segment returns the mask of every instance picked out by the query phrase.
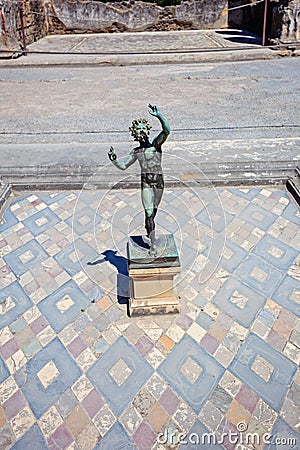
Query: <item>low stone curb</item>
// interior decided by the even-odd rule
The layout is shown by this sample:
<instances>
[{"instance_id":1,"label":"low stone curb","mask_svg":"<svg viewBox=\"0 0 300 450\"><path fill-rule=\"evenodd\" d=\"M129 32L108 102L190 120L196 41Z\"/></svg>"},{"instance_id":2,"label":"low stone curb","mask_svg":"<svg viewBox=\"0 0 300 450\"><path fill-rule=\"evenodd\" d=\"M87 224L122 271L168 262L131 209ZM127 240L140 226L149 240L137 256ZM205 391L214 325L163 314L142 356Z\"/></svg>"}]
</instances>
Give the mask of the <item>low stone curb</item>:
<instances>
[{"instance_id":1,"label":"low stone curb","mask_svg":"<svg viewBox=\"0 0 300 450\"><path fill-rule=\"evenodd\" d=\"M47 165L36 167L8 167L0 169L0 177L2 181L2 194L0 201L1 207L1 198L10 194L8 186L14 190L25 190L29 189L48 190L82 189L85 185L86 189L98 188L103 189L126 189L140 187L140 172L129 173L124 179L120 181L120 173L115 171L107 172L107 165L86 166L70 165ZM197 171L198 165L194 163L194 169L177 165L168 165L164 170L166 185L174 187L180 187L185 186L192 187L240 185L246 186L276 184L284 184L289 177L293 177L295 172L295 162L277 161L268 166L265 162L251 162L203 164L199 165L199 171Z\"/></svg>"},{"instance_id":2,"label":"low stone curb","mask_svg":"<svg viewBox=\"0 0 300 450\"><path fill-rule=\"evenodd\" d=\"M208 63L227 62L234 61L269 60L292 55L287 50L283 56L283 50L272 50L268 48L262 49L256 49L250 48L246 50L218 49L218 51L200 50L196 52L176 53L159 52L154 54L116 54L94 55L47 54L49 55L33 53L16 59L0 59L0 68L29 67L77 66L97 66L101 65L114 66L147 65L170 64L185 64Z\"/></svg>"}]
</instances>

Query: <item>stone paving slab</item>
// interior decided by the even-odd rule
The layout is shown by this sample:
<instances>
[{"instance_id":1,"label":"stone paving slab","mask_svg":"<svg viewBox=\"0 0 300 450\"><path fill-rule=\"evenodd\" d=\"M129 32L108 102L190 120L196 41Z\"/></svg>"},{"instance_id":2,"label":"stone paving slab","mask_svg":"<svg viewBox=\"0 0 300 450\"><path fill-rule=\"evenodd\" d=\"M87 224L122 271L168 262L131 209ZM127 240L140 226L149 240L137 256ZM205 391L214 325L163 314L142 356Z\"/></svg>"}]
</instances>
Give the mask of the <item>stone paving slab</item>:
<instances>
[{"instance_id":1,"label":"stone paving slab","mask_svg":"<svg viewBox=\"0 0 300 450\"><path fill-rule=\"evenodd\" d=\"M117 191L31 192L15 194L4 213L0 230L0 449L115 449L162 450L168 448L192 449L197 448L238 449L299 449L300 377L299 365L300 217L299 211L283 189L276 187L209 189L172 189L167 186L158 215L157 228L160 233L174 233L182 264L182 272L176 280L183 311L177 315L128 318L126 300L128 284L125 244L129 234L144 234L140 194L137 190Z\"/></svg>"},{"instance_id":2,"label":"stone paving slab","mask_svg":"<svg viewBox=\"0 0 300 450\"><path fill-rule=\"evenodd\" d=\"M256 47L260 47L259 38L246 31L228 30L188 30L190 31L148 32L136 33L132 32L70 35L63 35L49 36L30 45L30 50L35 51L62 51L66 53L75 52L92 52L90 53L103 52L109 53L116 52L124 52L128 53L143 52L178 51L190 51L200 49L227 48L234 47L231 37L235 37L235 42L238 47L243 47L246 45ZM241 42L238 42L238 38L236 34L240 34Z\"/></svg>"}]
</instances>

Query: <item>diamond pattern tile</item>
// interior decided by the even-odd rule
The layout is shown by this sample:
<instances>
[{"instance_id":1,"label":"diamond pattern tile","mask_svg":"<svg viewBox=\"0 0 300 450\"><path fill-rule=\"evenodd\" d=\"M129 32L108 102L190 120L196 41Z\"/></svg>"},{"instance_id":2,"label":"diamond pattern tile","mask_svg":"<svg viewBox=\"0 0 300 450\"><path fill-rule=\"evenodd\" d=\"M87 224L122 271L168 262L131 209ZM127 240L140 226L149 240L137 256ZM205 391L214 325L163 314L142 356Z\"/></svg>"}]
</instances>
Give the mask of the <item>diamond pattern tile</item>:
<instances>
[{"instance_id":1,"label":"diamond pattern tile","mask_svg":"<svg viewBox=\"0 0 300 450\"><path fill-rule=\"evenodd\" d=\"M18 317L32 306L32 302L26 294L18 282L17 281L0 291L0 326L3 327L9 324L18 318Z\"/></svg>"},{"instance_id":2,"label":"diamond pattern tile","mask_svg":"<svg viewBox=\"0 0 300 450\"><path fill-rule=\"evenodd\" d=\"M190 404L194 411L198 413L208 397L210 393L216 385L224 372L224 368L199 346L194 340L187 336L185 336L169 355L163 363L159 366L158 371L174 389L180 395ZM187 378L187 366L189 374Z\"/></svg>"},{"instance_id":3,"label":"diamond pattern tile","mask_svg":"<svg viewBox=\"0 0 300 450\"><path fill-rule=\"evenodd\" d=\"M285 395L291 381L296 371L296 365L282 354L275 350L256 335L250 334L238 353L234 360L231 364L229 368L232 373L237 376L247 385L270 405L274 409L278 411L282 404ZM265 359L268 363L267 367L264 363Z\"/></svg>"},{"instance_id":4,"label":"diamond pattern tile","mask_svg":"<svg viewBox=\"0 0 300 450\"><path fill-rule=\"evenodd\" d=\"M32 240L14 250L3 257L6 263L17 277L24 275L27 271L37 266L42 262L49 257L49 256L36 240Z\"/></svg>"},{"instance_id":5,"label":"diamond pattern tile","mask_svg":"<svg viewBox=\"0 0 300 450\"><path fill-rule=\"evenodd\" d=\"M237 280L233 279L229 279L219 290L213 298L213 302L226 313L244 326L250 326L258 313L264 305L267 299L262 295L256 291Z\"/></svg>"},{"instance_id":6,"label":"diamond pattern tile","mask_svg":"<svg viewBox=\"0 0 300 450\"><path fill-rule=\"evenodd\" d=\"M109 431L99 442L94 448L94 450L110 450L113 448L117 449L122 447L126 449L126 447L133 450L137 450L136 446L131 440L126 432L120 423L116 423Z\"/></svg>"},{"instance_id":7,"label":"diamond pattern tile","mask_svg":"<svg viewBox=\"0 0 300 450\"><path fill-rule=\"evenodd\" d=\"M121 357L116 364L110 369L109 373L115 382L116 382L119 387L123 384L125 383L128 378L132 373L132 371L127 365Z\"/></svg>"},{"instance_id":8,"label":"diamond pattern tile","mask_svg":"<svg viewBox=\"0 0 300 450\"><path fill-rule=\"evenodd\" d=\"M190 357L188 357L184 364L181 366L180 370L185 377L193 384L194 384L199 377L202 372L202 368Z\"/></svg>"},{"instance_id":9,"label":"diamond pattern tile","mask_svg":"<svg viewBox=\"0 0 300 450\"><path fill-rule=\"evenodd\" d=\"M153 371L152 367L140 355L136 349L132 346L121 336L110 348L109 352L104 353L87 373L88 377L94 384L103 397L109 400L112 408L116 414L122 413L128 404L133 398L142 386L151 375ZM125 381L121 382L120 377L118 383L113 379L110 372L115 369L115 364L122 359L121 365L128 367L125 376ZM129 368L131 372L128 376Z\"/></svg>"},{"instance_id":10,"label":"diamond pattern tile","mask_svg":"<svg viewBox=\"0 0 300 450\"><path fill-rule=\"evenodd\" d=\"M102 256L83 240L78 238L73 244L73 242L67 246L63 248L60 252L55 255L55 258L62 267L66 270L69 275L73 276L82 270L87 270L87 262L93 262L98 259L101 259Z\"/></svg>"},{"instance_id":11,"label":"diamond pattern tile","mask_svg":"<svg viewBox=\"0 0 300 450\"><path fill-rule=\"evenodd\" d=\"M52 383L53 383L56 378L59 377L60 373L55 364L53 361L49 361L38 373L37 371L37 376L45 389Z\"/></svg>"},{"instance_id":12,"label":"diamond pattern tile","mask_svg":"<svg viewBox=\"0 0 300 450\"><path fill-rule=\"evenodd\" d=\"M272 298L278 303L294 314L299 317L300 315L300 280L298 280L289 276L286 276L282 283L275 292Z\"/></svg>"},{"instance_id":13,"label":"diamond pattern tile","mask_svg":"<svg viewBox=\"0 0 300 450\"><path fill-rule=\"evenodd\" d=\"M87 307L90 303L88 298L78 287L72 280L70 280L47 297L38 304L39 309L45 316L52 327L58 332L62 331L67 325L75 320L81 314L81 310Z\"/></svg>"},{"instance_id":14,"label":"diamond pattern tile","mask_svg":"<svg viewBox=\"0 0 300 450\"><path fill-rule=\"evenodd\" d=\"M48 228L53 227L60 221L59 217L50 209L46 208L32 215L28 218L23 221L24 225L29 228L32 234L36 236L46 231Z\"/></svg>"},{"instance_id":15,"label":"diamond pattern tile","mask_svg":"<svg viewBox=\"0 0 300 450\"><path fill-rule=\"evenodd\" d=\"M78 236L82 236L84 234L88 232L92 233L95 225L98 225L101 221L101 216L94 210L90 206L86 206L86 207L80 210L75 212L73 216L66 220L66 223L75 231Z\"/></svg>"},{"instance_id":16,"label":"diamond pattern tile","mask_svg":"<svg viewBox=\"0 0 300 450\"><path fill-rule=\"evenodd\" d=\"M29 360L25 367L19 370L16 374L16 380L19 386L22 390L32 410L39 419L60 397L75 381L80 376L81 372L59 340L56 338L35 356Z\"/></svg>"},{"instance_id":17,"label":"diamond pattern tile","mask_svg":"<svg viewBox=\"0 0 300 450\"><path fill-rule=\"evenodd\" d=\"M254 253L263 258L263 259L281 270L287 270L290 266L298 254L297 250L289 246L269 235L265 235L258 244L254 250Z\"/></svg>"},{"instance_id":18,"label":"diamond pattern tile","mask_svg":"<svg viewBox=\"0 0 300 450\"><path fill-rule=\"evenodd\" d=\"M250 203L242 212L239 216L243 219L264 231L265 231L273 224L276 219L276 215L271 212L266 210L260 206Z\"/></svg>"},{"instance_id":19,"label":"diamond pattern tile","mask_svg":"<svg viewBox=\"0 0 300 450\"><path fill-rule=\"evenodd\" d=\"M241 281L265 295L271 296L276 288L280 283L283 277L283 273L268 263L261 259L251 254L245 261L236 271L236 275Z\"/></svg>"}]
</instances>

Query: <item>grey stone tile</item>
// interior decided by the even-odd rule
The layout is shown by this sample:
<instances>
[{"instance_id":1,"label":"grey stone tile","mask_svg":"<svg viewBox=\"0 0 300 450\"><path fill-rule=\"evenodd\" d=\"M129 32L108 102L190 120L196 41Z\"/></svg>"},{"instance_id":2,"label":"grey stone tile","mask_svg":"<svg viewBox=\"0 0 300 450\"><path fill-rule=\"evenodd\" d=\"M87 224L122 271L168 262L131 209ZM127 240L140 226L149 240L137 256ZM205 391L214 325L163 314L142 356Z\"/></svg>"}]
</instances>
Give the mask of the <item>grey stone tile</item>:
<instances>
[{"instance_id":1,"label":"grey stone tile","mask_svg":"<svg viewBox=\"0 0 300 450\"><path fill-rule=\"evenodd\" d=\"M213 392L209 399L211 403L215 406L224 414L225 414L229 407L233 399L222 387L218 386L217 387Z\"/></svg>"}]
</instances>

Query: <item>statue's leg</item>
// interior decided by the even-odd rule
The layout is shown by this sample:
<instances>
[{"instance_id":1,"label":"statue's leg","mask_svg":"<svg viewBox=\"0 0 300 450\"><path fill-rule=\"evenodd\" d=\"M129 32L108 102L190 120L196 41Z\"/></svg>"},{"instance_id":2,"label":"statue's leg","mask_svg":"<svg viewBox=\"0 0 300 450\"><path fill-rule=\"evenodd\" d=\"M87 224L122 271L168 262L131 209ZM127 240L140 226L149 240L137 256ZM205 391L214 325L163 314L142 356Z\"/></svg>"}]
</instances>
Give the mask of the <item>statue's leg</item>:
<instances>
[{"instance_id":1,"label":"statue's leg","mask_svg":"<svg viewBox=\"0 0 300 450\"><path fill-rule=\"evenodd\" d=\"M163 192L164 187L163 184L159 184L158 186L155 186L154 191L154 217L156 216L157 210L162 198Z\"/></svg>"},{"instance_id":2,"label":"statue's leg","mask_svg":"<svg viewBox=\"0 0 300 450\"><path fill-rule=\"evenodd\" d=\"M151 230L152 231L153 231L155 227L154 222L154 194L152 188L149 186L143 186L142 189L142 201L145 212L145 226L147 233L148 237L150 237Z\"/></svg>"},{"instance_id":3,"label":"statue's leg","mask_svg":"<svg viewBox=\"0 0 300 450\"><path fill-rule=\"evenodd\" d=\"M145 185L142 189L142 202L144 207L145 213L145 227L147 232L147 236L150 238L151 244L150 252L152 255L156 254L155 239L155 226L154 217L156 213L154 206L154 190L150 186L145 187Z\"/></svg>"}]
</instances>

